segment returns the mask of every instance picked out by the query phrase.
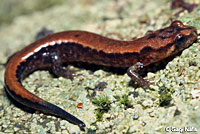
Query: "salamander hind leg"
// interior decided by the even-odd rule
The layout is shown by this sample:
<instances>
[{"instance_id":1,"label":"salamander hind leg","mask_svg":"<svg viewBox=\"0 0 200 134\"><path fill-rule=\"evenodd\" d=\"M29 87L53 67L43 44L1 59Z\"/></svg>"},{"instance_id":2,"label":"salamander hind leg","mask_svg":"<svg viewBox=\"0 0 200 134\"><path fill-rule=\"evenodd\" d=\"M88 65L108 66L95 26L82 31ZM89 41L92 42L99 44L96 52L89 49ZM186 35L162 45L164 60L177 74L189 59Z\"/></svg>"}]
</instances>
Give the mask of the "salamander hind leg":
<instances>
[{"instance_id":1,"label":"salamander hind leg","mask_svg":"<svg viewBox=\"0 0 200 134\"><path fill-rule=\"evenodd\" d=\"M73 78L79 75L80 74L76 74L77 71L73 70L70 69L68 65L66 68L61 65L57 64L56 64L52 66L52 70L55 75L70 79L72 80Z\"/></svg>"},{"instance_id":2,"label":"salamander hind leg","mask_svg":"<svg viewBox=\"0 0 200 134\"><path fill-rule=\"evenodd\" d=\"M127 73L129 77L133 80L137 82L137 85L138 83L141 87L145 88L148 88L149 87L151 83L147 80L146 80L139 75L138 72L144 67L143 63L138 62L132 66L128 68Z\"/></svg>"},{"instance_id":3,"label":"salamander hind leg","mask_svg":"<svg viewBox=\"0 0 200 134\"><path fill-rule=\"evenodd\" d=\"M79 75L75 73L78 71L72 70L68 67L70 66L64 67L61 59L58 54L55 53L51 55L52 65L51 69L53 73L57 76L60 76L65 78L72 79L77 76Z\"/></svg>"}]
</instances>

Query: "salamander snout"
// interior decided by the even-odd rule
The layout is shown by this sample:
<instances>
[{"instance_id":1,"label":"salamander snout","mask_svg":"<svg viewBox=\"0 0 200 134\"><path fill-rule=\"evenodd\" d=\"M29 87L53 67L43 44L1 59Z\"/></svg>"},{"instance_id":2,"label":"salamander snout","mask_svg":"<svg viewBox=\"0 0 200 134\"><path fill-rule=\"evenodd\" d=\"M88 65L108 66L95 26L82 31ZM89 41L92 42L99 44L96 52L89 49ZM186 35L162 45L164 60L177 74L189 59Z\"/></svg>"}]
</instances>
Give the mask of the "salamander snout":
<instances>
[{"instance_id":1,"label":"salamander snout","mask_svg":"<svg viewBox=\"0 0 200 134\"><path fill-rule=\"evenodd\" d=\"M172 22L170 26L173 27L184 27L184 25L181 21L177 20L176 20Z\"/></svg>"}]
</instances>

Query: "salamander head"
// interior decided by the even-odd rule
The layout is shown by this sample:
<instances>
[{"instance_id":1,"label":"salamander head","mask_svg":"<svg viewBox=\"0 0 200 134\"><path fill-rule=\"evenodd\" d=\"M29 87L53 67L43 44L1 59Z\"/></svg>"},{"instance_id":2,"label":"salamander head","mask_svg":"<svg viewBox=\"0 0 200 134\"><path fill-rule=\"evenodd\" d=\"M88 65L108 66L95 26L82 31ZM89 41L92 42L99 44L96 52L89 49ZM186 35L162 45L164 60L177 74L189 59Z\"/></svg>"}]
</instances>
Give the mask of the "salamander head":
<instances>
[{"instance_id":1,"label":"salamander head","mask_svg":"<svg viewBox=\"0 0 200 134\"><path fill-rule=\"evenodd\" d=\"M145 61L142 62L146 65L159 61L168 57L171 56L175 55L182 51L186 48L190 46L193 42L197 40L197 35L198 37L197 31L195 27L185 25L180 21L173 21L170 26L156 31L151 33L146 36L144 40L149 45L147 45L140 50L140 55Z\"/></svg>"},{"instance_id":2,"label":"salamander head","mask_svg":"<svg viewBox=\"0 0 200 134\"><path fill-rule=\"evenodd\" d=\"M163 46L169 46L168 51L168 55L172 55L177 53L190 46L193 42L197 40L197 36L198 36L196 28L191 26L185 25L180 21L176 20L177 21L173 21L170 26L164 29L159 30L158 35L162 44L166 44Z\"/></svg>"},{"instance_id":3,"label":"salamander head","mask_svg":"<svg viewBox=\"0 0 200 134\"><path fill-rule=\"evenodd\" d=\"M197 35L198 37L197 31L195 27L183 25L184 24L180 21L174 21L173 23L172 21L171 27L173 27L177 29L177 34L174 38L174 42L177 50L178 50L182 49L181 50L188 47L190 45L195 41L197 40Z\"/></svg>"}]
</instances>

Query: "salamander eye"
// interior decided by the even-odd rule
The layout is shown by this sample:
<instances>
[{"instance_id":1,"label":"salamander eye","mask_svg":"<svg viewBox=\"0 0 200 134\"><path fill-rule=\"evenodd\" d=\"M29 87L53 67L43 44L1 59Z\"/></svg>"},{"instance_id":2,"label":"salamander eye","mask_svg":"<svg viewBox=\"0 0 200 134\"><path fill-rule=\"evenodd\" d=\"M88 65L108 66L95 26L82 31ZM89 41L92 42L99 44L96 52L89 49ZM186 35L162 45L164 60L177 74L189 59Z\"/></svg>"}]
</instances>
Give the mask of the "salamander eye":
<instances>
[{"instance_id":1,"label":"salamander eye","mask_svg":"<svg viewBox=\"0 0 200 134\"><path fill-rule=\"evenodd\" d=\"M171 24L171 26L176 27L183 27L184 25L181 21L175 20L177 21L173 21Z\"/></svg>"},{"instance_id":2,"label":"salamander eye","mask_svg":"<svg viewBox=\"0 0 200 134\"><path fill-rule=\"evenodd\" d=\"M178 40L179 42L184 41L185 38L184 37L182 34L178 34L175 39L176 43Z\"/></svg>"}]
</instances>

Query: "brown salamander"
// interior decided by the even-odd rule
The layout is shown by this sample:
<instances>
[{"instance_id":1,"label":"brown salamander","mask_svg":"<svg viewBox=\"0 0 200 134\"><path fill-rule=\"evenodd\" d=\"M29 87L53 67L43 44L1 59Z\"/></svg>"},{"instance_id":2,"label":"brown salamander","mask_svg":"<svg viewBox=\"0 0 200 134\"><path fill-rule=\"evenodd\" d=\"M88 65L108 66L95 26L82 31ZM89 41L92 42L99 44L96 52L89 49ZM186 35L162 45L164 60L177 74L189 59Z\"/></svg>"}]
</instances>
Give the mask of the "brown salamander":
<instances>
[{"instance_id":1,"label":"brown salamander","mask_svg":"<svg viewBox=\"0 0 200 134\"><path fill-rule=\"evenodd\" d=\"M28 107L59 117L79 126L81 128L85 128L85 123L57 106L46 101L29 92L29 91L24 88L21 82L24 78L35 70L46 69L51 69L56 75L68 78L72 76L71 72L63 68L63 63L78 62L83 62L106 66L128 68L127 74L142 87L149 87L149 82L140 77L137 72L141 68L162 60L170 56L174 55L183 50L193 43L197 38L197 31L194 27L185 25L180 21L173 21L170 26L153 32L143 37L130 41L121 41L107 38L97 34L84 31L68 31L52 34L38 40L19 51L10 59L6 67L5 76L5 84L6 90L13 99L22 104Z\"/></svg>"}]
</instances>

